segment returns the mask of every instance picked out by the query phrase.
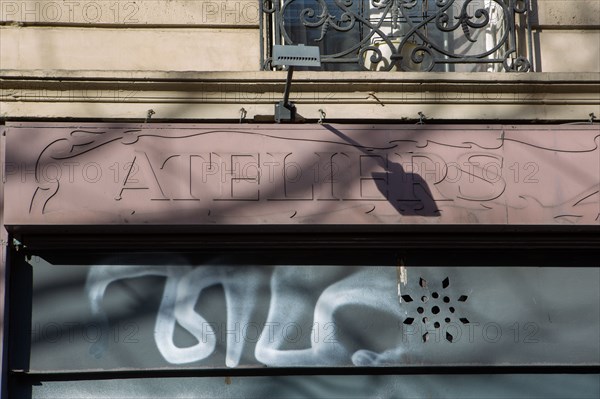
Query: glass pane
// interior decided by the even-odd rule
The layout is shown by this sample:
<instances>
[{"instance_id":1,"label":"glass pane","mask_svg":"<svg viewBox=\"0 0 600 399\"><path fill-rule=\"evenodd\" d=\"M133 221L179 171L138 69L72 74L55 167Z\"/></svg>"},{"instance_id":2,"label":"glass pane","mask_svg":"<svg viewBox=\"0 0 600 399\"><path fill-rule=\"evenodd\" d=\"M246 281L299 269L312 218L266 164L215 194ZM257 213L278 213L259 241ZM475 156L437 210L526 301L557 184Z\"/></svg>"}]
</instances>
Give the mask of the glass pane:
<instances>
[{"instance_id":1,"label":"glass pane","mask_svg":"<svg viewBox=\"0 0 600 399\"><path fill-rule=\"evenodd\" d=\"M282 10L284 38L295 44L303 44L311 46L319 46L322 57L331 58L337 58L339 62L347 58L347 63L324 63L322 70L361 70L356 60L361 39L361 24L356 20L356 16L365 17L363 10L364 5L362 0L342 2L331 0L292 0L283 2Z\"/></svg>"},{"instance_id":2,"label":"glass pane","mask_svg":"<svg viewBox=\"0 0 600 399\"><path fill-rule=\"evenodd\" d=\"M496 365L598 365L600 357L600 317L599 268L577 266L577 260L564 267L531 267L524 258L504 267L422 266L404 265L395 255L375 252L319 254L287 251L267 253L233 253L214 256L178 253L108 255L66 263L58 257L33 257L29 263L33 274L30 370L103 370L133 368L274 367ZM472 265L476 253L464 261Z\"/></svg>"}]
</instances>

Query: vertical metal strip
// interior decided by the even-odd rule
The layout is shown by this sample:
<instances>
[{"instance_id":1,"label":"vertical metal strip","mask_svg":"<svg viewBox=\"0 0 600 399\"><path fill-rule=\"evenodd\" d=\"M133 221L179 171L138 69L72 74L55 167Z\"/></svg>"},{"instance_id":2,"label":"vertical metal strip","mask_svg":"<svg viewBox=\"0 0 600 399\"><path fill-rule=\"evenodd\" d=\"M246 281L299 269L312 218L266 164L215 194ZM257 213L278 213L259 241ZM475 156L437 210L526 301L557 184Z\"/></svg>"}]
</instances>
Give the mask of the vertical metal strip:
<instances>
[{"instance_id":1,"label":"vertical metal strip","mask_svg":"<svg viewBox=\"0 0 600 399\"><path fill-rule=\"evenodd\" d=\"M537 65L534 65L533 48L533 36L531 22L531 15L532 11L531 7L531 3L529 0L525 0L527 1L526 5L527 9L526 17L527 43L528 51L527 49L528 58L530 65L530 72L535 72L537 69Z\"/></svg>"},{"instance_id":2,"label":"vertical metal strip","mask_svg":"<svg viewBox=\"0 0 600 399\"><path fill-rule=\"evenodd\" d=\"M260 51L260 61L259 70L265 70L265 58L264 54L265 48L264 21L265 15L263 9L263 0L258 0L259 4L259 29Z\"/></svg>"},{"instance_id":3,"label":"vertical metal strip","mask_svg":"<svg viewBox=\"0 0 600 399\"><path fill-rule=\"evenodd\" d=\"M8 234L4 226L4 193L5 171L5 151L6 135L7 127L1 124L0 129L0 320L3 324L0 330L0 359L1 363L0 386L0 397L7 397L7 358L5 349L6 335L4 332L7 331L8 322L5 318L6 293L7 269L6 265L8 246Z\"/></svg>"},{"instance_id":4,"label":"vertical metal strip","mask_svg":"<svg viewBox=\"0 0 600 399\"><path fill-rule=\"evenodd\" d=\"M283 17L284 16L280 14L281 10L281 7L280 0L273 0L275 4L274 19L273 27L274 35L274 44L277 45L283 44L281 42L280 24L282 21Z\"/></svg>"},{"instance_id":5,"label":"vertical metal strip","mask_svg":"<svg viewBox=\"0 0 600 399\"><path fill-rule=\"evenodd\" d=\"M509 47L510 45L509 51L514 51L514 56L515 61L519 53L517 41L517 22L518 14L516 11L515 7L517 7L516 0L510 0L510 10L511 16L510 20L511 22L509 27L510 29L510 34L509 38L510 42ZM514 63L510 66L514 68Z\"/></svg>"}]
</instances>

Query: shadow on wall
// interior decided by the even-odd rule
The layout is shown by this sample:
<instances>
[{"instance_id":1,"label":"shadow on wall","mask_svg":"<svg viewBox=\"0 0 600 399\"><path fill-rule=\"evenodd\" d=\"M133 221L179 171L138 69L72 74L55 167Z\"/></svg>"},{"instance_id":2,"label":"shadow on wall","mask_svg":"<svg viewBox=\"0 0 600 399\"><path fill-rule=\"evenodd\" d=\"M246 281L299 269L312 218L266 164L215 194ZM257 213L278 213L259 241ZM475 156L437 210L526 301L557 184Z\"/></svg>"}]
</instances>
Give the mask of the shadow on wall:
<instances>
[{"instance_id":1,"label":"shadow on wall","mask_svg":"<svg viewBox=\"0 0 600 399\"><path fill-rule=\"evenodd\" d=\"M439 217L441 214L436 204L430 189L426 181L418 174L405 171L401 164L384 159L380 157L372 157L385 172L373 172L372 177L379 191L382 195L400 215L411 216ZM374 155L365 150L365 147L344 134L331 125L322 125L327 129L369 156ZM390 180L392 182L400 182L400 184L389 185Z\"/></svg>"}]
</instances>

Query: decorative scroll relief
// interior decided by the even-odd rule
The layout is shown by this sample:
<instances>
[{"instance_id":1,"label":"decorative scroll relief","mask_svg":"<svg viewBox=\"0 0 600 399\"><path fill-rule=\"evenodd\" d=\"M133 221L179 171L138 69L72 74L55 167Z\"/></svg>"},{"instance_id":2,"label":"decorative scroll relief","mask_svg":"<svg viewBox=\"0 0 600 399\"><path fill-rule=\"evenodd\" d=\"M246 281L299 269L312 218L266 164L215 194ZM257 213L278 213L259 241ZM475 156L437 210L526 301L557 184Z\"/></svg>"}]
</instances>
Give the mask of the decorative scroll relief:
<instances>
[{"instance_id":1,"label":"decorative scroll relief","mask_svg":"<svg viewBox=\"0 0 600 399\"><path fill-rule=\"evenodd\" d=\"M546 126L537 128L513 126L408 126L312 125L284 126L262 125L111 125L91 124L78 126L15 124L8 127L6 165L6 225L51 224L246 224L261 223L284 224L389 224L418 223L473 224L550 224L559 223L600 224L600 134L597 126Z\"/></svg>"}]
</instances>

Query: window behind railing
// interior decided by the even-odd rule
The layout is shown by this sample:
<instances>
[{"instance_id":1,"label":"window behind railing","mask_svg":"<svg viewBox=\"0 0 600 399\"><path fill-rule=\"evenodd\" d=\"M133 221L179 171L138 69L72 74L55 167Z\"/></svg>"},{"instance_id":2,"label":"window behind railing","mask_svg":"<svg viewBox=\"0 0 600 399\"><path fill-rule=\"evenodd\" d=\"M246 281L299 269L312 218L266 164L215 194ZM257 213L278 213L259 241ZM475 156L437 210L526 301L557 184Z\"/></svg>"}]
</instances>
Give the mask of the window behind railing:
<instances>
[{"instance_id":1,"label":"window behind railing","mask_svg":"<svg viewBox=\"0 0 600 399\"><path fill-rule=\"evenodd\" d=\"M262 0L261 34L264 46L261 55L264 69L271 69L270 61L272 44L302 44L321 47L322 70L422 71L455 72L493 71L531 71L531 30L529 22L530 12L529 0Z\"/></svg>"}]
</instances>

